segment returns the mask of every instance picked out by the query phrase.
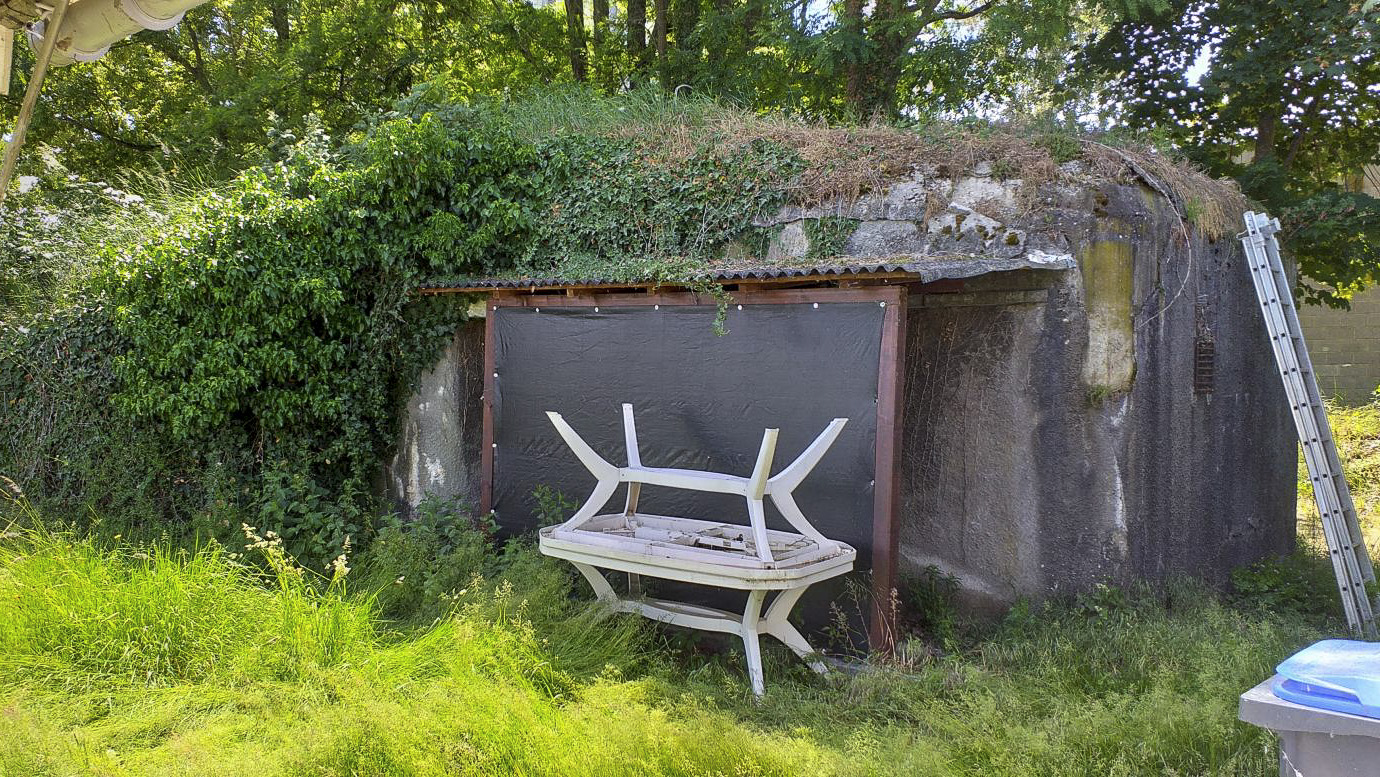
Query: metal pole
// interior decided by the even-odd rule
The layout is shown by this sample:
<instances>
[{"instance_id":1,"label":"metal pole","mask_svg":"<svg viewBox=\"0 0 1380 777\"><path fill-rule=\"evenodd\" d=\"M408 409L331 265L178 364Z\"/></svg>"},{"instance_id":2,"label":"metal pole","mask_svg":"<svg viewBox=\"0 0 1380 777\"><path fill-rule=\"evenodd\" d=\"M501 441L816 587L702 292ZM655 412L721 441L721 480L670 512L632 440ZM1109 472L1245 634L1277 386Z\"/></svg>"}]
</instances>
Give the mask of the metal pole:
<instances>
[{"instance_id":1,"label":"metal pole","mask_svg":"<svg viewBox=\"0 0 1380 777\"><path fill-rule=\"evenodd\" d=\"M0 206L4 203L18 161L18 157L50 62L69 0L57 0L56 6L45 24L43 39L38 52L34 69L30 77L23 102L10 140L5 149L3 162L0 166Z\"/></svg>"}]
</instances>

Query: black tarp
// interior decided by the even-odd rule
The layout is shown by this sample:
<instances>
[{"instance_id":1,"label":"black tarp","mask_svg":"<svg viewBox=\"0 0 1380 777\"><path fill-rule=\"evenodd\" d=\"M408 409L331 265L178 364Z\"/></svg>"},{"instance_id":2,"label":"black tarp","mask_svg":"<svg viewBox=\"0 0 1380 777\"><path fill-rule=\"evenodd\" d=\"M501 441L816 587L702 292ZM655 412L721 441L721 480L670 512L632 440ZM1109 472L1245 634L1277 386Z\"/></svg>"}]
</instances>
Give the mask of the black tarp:
<instances>
[{"instance_id":1,"label":"black tarp","mask_svg":"<svg viewBox=\"0 0 1380 777\"><path fill-rule=\"evenodd\" d=\"M595 481L564 443L544 413L558 411L593 448L617 467L626 465L620 405L630 401L635 411L642 462L646 465L712 470L742 475L750 473L766 426L780 429L773 475L791 461L837 416L850 419L841 436L795 494L806 516L824 534L859 549L858 569L870 568L874 498L878 369L884 308L876 302L751 304L729 310L726 335L713 333L714 305L610 307L503 307L492 310L495 342L493 508L505 534L530 533L540 522L532 490L543 484L582 504ZM640 512L747 523L746 509L740 497L643 487ZM790 529L768 502L768 524L774 528ZM620 489L605 511L620 510L623 494Z\"/></svg>"}]
</instances>

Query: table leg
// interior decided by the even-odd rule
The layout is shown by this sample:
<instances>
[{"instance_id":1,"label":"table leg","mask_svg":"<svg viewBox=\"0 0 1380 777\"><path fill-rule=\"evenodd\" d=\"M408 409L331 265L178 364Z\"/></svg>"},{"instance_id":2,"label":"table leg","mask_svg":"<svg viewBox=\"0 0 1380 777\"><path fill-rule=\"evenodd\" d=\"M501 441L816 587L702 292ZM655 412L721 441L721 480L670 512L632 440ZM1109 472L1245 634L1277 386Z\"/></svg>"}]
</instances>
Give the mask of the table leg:
<instances>
[{"instance_id":1,"label":"table leg","mask_svg":"<svg viewBox=\"0 0 1380 777\"><path fill-rule=\"evenodd\" d=\"M597 569L589 565L577 562L571 562L586 579L594 590L596 596L600 601L615 602L619 599L612 587Z\"/></svg>"},{"instance_id":2,"label":"table leg","mask_svg":"<svg viewBox=\"0 0 1380 777\"><path fill-rule=\"evenodd\" d=\"M785 644L819 674L827 674L829 670L826 664L819 660L809 658L817 654L803 636L788 620L790 612L808 587L783 590L775 598L765 614L762 631L775 637Z\"/></svg>"},{"instance_id":3,"label":"table leg","mask_svg":"<svg viewBox=\"0 0 1380 777\"><path fill-rule=\"evenodd\" d=\"M764 674L761 659L759 633L761 609L766 595L766 590L754 590L749 593L743 616L741 634L744 644L752 690L757 697L764 696Z\"/></svg>"}]
</instances>

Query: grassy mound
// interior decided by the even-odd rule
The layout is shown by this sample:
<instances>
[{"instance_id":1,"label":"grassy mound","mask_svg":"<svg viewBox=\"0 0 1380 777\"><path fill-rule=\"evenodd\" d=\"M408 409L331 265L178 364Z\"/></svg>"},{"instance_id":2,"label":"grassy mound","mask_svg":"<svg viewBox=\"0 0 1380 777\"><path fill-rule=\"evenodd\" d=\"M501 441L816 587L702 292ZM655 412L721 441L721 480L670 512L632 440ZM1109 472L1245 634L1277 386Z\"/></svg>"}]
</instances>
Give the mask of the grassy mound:
<instances>
[{"instance_id":1,"label":"grassy mound","mask_svg":"<svg viewBox=\"0 0 1380 777\"><path fill-rule=\"evenodd\" d=\"M1049 227L1040 210L1054 183L1077 196L1106 181L1141 182L1165 194L1181 217L1208 232L1221 231L1241 204L1236 190L1127 139L1080 137L1056 126L930 123L920 126L828 126L653 93L604 98L579 90L557 90L494 103L457 102L425 90L343 140L308 133L282 150L283 159L205 192L168 191L151 202L76 213L63 228L80 239L23 291L25 316L0 327L0 471L55 514L86 514L177 533L189 526L220 537L244 520L281 533L297 556L324 562L349 539L367 544L390 505L379 499L374 479L398 437L399 407L466 313L456 300L415 294L419 287L493 277L583 279L692 289L729 300L711 278L724 267L833 263L863 222L820 207L801 219L808 250L782 252L784 224L763 225L789 206L850 200L909 177L924 179L907 190L908 213L929 233L928 216L970 206L1021 232ZM63 179L30 192L31 206L78 199L85 190ZM979 201L964 200L953 180L981 167L994 187ZM1020 244L988 239L983 227L982 251Z\"/></svg>"}]
</instances>

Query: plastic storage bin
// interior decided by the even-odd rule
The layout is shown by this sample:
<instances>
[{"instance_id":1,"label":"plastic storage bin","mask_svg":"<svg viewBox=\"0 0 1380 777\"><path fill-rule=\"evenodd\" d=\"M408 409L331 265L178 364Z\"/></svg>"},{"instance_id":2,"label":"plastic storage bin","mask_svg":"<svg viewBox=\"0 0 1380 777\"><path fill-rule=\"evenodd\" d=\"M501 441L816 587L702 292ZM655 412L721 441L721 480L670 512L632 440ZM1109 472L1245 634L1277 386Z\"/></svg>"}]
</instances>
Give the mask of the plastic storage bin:
<instances>
[{"instance_id":1,"label":"plastic storage bin","mask_svg":"<svg viewBox=\"0 0 1380 777\"><path fill-rule=\"evenodd\" d=\"M1272 686L1273 693L1282 699L1306 706L1380 719L1380 644L1346 640L1324 640L1306 648L1283 662L1276 669L1277 674Z\"/></svg>"},{"instance_id":2,"label":"plastic storage bin","mask_svg":"<svg viewBox=\"0 0 1380 777\"><path fill-rule=\"evenodd\" d=\"M1280 774L1289 777L1374 777L1380 774L1380 644L1328 639L1305 649L1277 666L1278 673L1240 696L1239 719L1277 732L1280 737Z\"/></svg>"}]
</instances>

